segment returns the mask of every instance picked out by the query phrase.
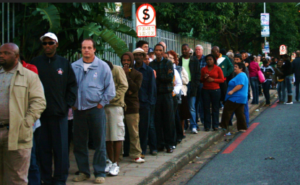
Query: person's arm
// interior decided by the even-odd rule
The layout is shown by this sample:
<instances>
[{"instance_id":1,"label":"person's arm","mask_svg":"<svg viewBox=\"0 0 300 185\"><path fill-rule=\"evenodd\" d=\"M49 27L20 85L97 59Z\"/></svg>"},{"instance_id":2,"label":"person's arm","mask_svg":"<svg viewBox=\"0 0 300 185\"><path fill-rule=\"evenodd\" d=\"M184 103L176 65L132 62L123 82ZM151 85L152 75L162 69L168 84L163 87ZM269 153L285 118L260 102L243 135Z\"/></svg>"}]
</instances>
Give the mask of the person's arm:
<instances>
[{"instance_id":1,"label":"person's arm","mask_svg":"<svg viewBox=\"0 0 300 185\"><path fill-rule=\"evenodd\" d=\"M218 83L223 83L224 81L224 77L222 69L219 67L218 68L217 72L218 74L218 78L215 78L213 82Z\"/></svg>"},{"instance_id":2,"label":"person's arm","mask_svg":"<svg viewBox=\"0 0 300 185\"><path fill-rule=\"evenodd\" d=\"M107 65L103 65L102 73L105 73L104 79L99 82L100 83L104 83L104 89L102 95L102 97L97 107L99 108L103 108L105 105L109 104L109 103L116 95L115 85L114 83L112 74L110 69L108 65L106 64Z\"/></svg>"},{"instance_id":3,"label":"person's arm","mask_svg":"<svg viewBox=\"0 0 300 185\"><path fill-rule=\"evenodd\" d=\"M182 81L179 74L177 70L174 70L175 74L175 84L174 82L175 85L173 91L175 94L179 94L182 87Z\"/></svg>"},{"instance_id":4,"label":"person's arm","mask_svg":"<svg viewBox=\"0 0 300 185\"><path fill-rule=\"evenodd\" d=\"M157 80L162 83L169 83L173 81L174 74L174 70L173 65L171 61L167 61L166 66L167 64L167 67L165 73L161 73L157 76Z\"/></svg>"},{"instance_id":5,"label":"person's arm","mask_svg":"<svg viewBox=\"0 0 300 185\"><path fill-rule=\"evenodd\" d=\"M116 69L117 76L116 74L117 78L117 81L119 85L118 86L116 90L116 97L115 95L114 99L118 100L123 96L121 95L125 94L128 88L128 84L126 76L124 70L122 68L114 66L115 71Z\"/></svg>"},{"instance_id":6,"label":"person's arm","mask_svg":"<svg viewBox=\"0 0 300 185\"><path fill-rule=\"evenodd\" d=\"M235 86L232 90L228 92L228 95L231 95L236 92L240 90L241 88L242 90L243 85L238 85L236 86Z\"/></svg>"},{"instance_id":7,"label":"person's arm","mask_svg":"<svg viewBox=\"0 0 300 185\"><path fill-rule=\"evenodd\" d=\"M70 63L68 63L69 70L68 71L67 89L66 96L66 102L68 106L68 108L72 108L70 107L74 106L76 100L78 88L77 85L76 77L73 69Z\"/></svg>"},{"instance_id":8,"label":"person's arm","mask_svg":"<svg viewBox=\"0 0 300 185\"><path fill-rule=\"evenodd\" d=\"M34 74L34 76L30 81L28 87L28 107L27 111L25 115L25 121L28 127L33 126L37 119L39 119L41 114L46 108L46 101L43 88L39 78L37 74Z\"/></svg>"},{"instance_id":9,"label":"person's arm","mask_svg":"<svg viewBox=\"0 0 300 185\"><path fill-rule=\"evenodd\" d=\"M229 95L231 95L236 92L243 88L244 84L246 84L248 80L247 76L242 72L244 74L240 74L237 76L236 77L235 83L237 84L232 90L227 93Z\"/></svg>"},{"instance_id":10,"label":"person's arm","mask_svg":"<svg viewBox=\"0 0 300 185\"><path fill-rule=\"evenodd\" d=\"M133 79L128 75L130 74L126 74L127 79L129 87L128 86L128 90L129 91L125 92L131 94L136 92L139 91L139 90L141 86L143 77L141 73L137 71L137 75L136 75L135 79Z\"/></svg>"},{"instance_id":11,"label":"person's arm","mask_svg":"<svg viewBox=\"0 0 300 185\"><path fill-rule=\"evenodd\" d=\"M153 72L149 72L150 76L149 74L150 77L148 89L147 91L148 95L148 102L151 104L153 104L155 99L154 99L156 92L156 82L155 77Z\"/></svg>"}]
</instances>

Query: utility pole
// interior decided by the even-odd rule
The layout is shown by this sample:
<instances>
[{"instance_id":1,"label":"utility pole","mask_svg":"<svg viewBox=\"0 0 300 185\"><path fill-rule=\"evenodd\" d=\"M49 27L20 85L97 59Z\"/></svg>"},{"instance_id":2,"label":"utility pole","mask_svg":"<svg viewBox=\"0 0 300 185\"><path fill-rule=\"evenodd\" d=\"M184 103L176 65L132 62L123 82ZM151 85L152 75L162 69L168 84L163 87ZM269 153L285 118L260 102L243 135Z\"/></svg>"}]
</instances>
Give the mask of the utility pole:
<instances>
[{"instance_id":1,"label":"utility pole","mask_svg":"<svg viewBox=\"0 0 300 185\"><path fill-rule=\"evenodd\" d=\"M136 30L136 6L134 1L132 4L132 26L133 30L137 31ZM134 50L136 41L136 38L133 37L132 40L132 52Z\"/></svg>"}]
</instances>

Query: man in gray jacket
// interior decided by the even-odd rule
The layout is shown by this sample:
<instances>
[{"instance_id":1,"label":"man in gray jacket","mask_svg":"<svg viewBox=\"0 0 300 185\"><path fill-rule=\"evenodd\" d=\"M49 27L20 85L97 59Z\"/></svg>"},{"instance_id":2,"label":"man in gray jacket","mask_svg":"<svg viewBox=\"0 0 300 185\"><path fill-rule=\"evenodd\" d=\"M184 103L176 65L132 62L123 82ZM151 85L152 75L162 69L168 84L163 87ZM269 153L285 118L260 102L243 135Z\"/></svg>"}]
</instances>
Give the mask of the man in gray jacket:
<instances>
[{"instance_id":1,"label":"man in gray jacket","mask_svg":"<svg viewBox=\"0 0 300 185\"><path fill-rule=\"evenodd\" d=\"M85 39L82 43L82 53L83 57L72 64L72 67L76 76L78 87L78 92L77 99L73 108L74 112L74 116L73 125L74 129L73 133L74 149L74 153L79 170L79 175L72 180L76 182L84 181L90 177L88 146L89 131L92 136L95 148L95 152L93 160L94 173L95 177L94 183L101 184L105 182L106 152L106 117L104 107L106 105L115 97L116 93L112 73L107 63L95 56L95 42L91 39Z\"/></svg>"}]
</instances>

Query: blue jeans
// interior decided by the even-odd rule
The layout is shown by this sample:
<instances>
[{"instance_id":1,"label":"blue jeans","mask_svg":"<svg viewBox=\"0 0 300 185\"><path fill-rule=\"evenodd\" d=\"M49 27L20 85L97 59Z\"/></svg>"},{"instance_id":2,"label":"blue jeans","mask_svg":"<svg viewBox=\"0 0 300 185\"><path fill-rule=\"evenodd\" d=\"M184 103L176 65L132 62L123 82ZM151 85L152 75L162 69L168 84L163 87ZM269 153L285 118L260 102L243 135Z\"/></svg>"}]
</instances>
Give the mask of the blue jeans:
<instances>
[{"instance_id":1,"label":"blue jeans","mask_svg":"<svg viewBox=\"0 0 300 185\"><path fill-rule=\"evenodd\" d=\"M213 127L214 128L218 128L219 124L219 108L220 98L221 94L220 89L212 90L203 89L202 91L204 108L204 128L206 129L210 129L211 127L211 122ZM210 110L210 109L212 103L212 114Z\"/></svg>"},{"instance_id":2,"label":"blue jeans","mask_svg":"<svg viewBox=\"0 0 300 185\"><path fill-rule=\"evenodd\" d=\"M292 84L293 76L286 76L284 82L285 80L285 85L287 89L287 93L288 95L292 95L293 94L292 91Z\"/></svg>"},{"instance_id":3,"label":"blue jeans","mask_svg":"<svg viewBox=\"0 0 300 185\"><path fill-rule=\"evenodd\" d=\"M203 99L201 93L203 87L203 83L200 83L197 90L196 105L196 120L198 120L198 115L200 115L200 119L203 124L204 122L204 114L203 103ZM198 125L197 126L198 128Z\"/></svg>"},{"instance_id":4,"label":"blue jeans","mask_svg":"<svg viewBox=\"0 0 300 185\"><path fill-rule=\"evenodd\" d=\"M268 80L262 84L263 88L263 92L266 100L266 104L270 104L270 94L269 90L270 90L271 81Z\"/></svg>"},{"instance_id":5,"label":"blue jeans","mask_svg":"<svg viewBox=\"0 0 300 185\"><path fill-rule=\"evenodd\" d=\"M253 94L253 99L251 104L258 104L259 102L259 86L258 88L259 84L258 81L258 77L251 77L250 80L250 82Z\"/></svg>"},{"instance_id":6,"label":"blue jeans","mask_svg":"<svg viewBox=\"0 0 300 185\"><path fill-rule=\"evenodd\" d=\"M285 102L285 98L286 94L285 89L285 83L283 80L282 82L278 82L277 85L277 89L279 100L279 101L284 102Z\"/></svg>"},{"instance_id":7,"label":"blue jeans","mask_svg":"<svg viewBox=\"0 0 300 185\"><path fill-rule=\"evenodd\" d=\"M150 154L151 153L154 151L158 152L157 151L157 142L155 126L154 121L155 105L154 103L154 105L150 105L150 120L149 127L148 138L148 142L150 150Z\"/></svg>"},{"instance_id":8,"label":"blue jeans","mask_svg":"<svg viewBox=\"0 0 300 185\"><path fill-rule=\"evenodd\" d=\"M192 130L193 128L197 128L196 113L195 104L196 106L196 96L192 97L190 95L191 88L191 84L189 81L188 88L188 93L187 91L188 98L189 110L191 114L190 123L190 129Z\"/></svg>"}]
</instances>

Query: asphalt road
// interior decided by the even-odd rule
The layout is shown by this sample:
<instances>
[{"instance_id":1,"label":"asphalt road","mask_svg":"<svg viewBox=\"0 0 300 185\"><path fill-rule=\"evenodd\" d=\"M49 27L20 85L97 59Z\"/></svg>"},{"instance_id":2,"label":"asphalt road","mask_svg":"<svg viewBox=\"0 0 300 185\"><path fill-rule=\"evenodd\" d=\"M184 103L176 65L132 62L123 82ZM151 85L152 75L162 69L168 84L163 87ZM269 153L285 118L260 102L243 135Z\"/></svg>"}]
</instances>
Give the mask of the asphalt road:
<instances>
[{"instance_id":1,"label":"asphalt road","mask_svg":"<svg viewBox=\"0 0 300 185\"><path fill-rule=\"evenodd\" d=\"M286 185L291 184L300 185L300 103L294 101L294 105L274 105L267 109L251 122L250 127L254 129L243 134L239 134L217 155L198 172L187 184L190 185L245 185ZM228 151L231 153L222 153ZM295 97L293 94L293 102Z\"/></svg>"}]
</instances>

